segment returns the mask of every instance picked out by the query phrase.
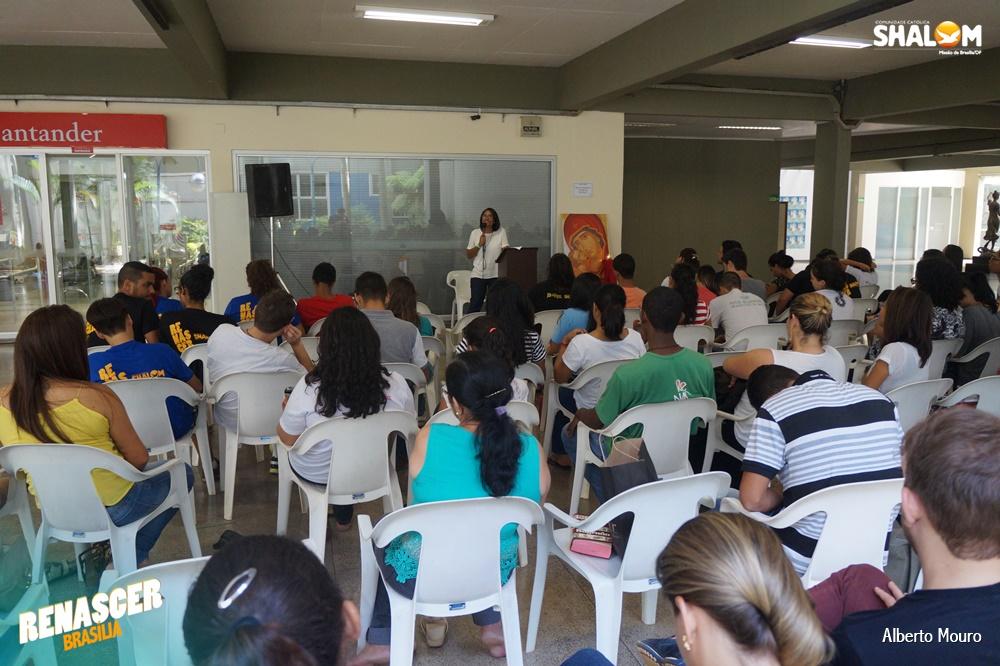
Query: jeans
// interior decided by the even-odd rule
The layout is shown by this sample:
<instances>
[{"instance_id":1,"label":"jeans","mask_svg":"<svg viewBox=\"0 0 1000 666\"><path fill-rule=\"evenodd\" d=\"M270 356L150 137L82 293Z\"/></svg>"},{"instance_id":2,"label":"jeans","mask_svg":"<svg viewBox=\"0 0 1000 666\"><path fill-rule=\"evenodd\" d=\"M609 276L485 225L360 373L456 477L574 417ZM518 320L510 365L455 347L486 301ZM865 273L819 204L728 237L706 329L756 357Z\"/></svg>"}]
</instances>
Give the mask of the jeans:
<instances>
[{"instance_id":1,"label":"jeans","mask_svg":"<svg viewBox=\"0 0 1000 666\"><path fill-rule=\"evenodd\" d=\"M163 473L134 484L125 496L117 504L105 507L111 520L117 526L127 525L148 515L164 501L170 490L170 473ZM140 528L136 536L136 562L141 563L148 559L149 553L165 527L177 512L177 508L169 508ZM191 467L185 463L185 469L188 491L192 490L194 477Z\"/></svg>"},{"instance_id":2,"label":"jeans","mask_svg":"<svg viewBox=\"0 0 1000 666\"><path fill-rule=\"evenodd\" d=\"M466 313L473 313L481 310L488 290L496 280L497 278L486 279L476 278L471 278L470 283L471 292L470 301L467 307Z\"/></svg>"},{"instance_id":3,"label":"jeans","mask_svg":"<svg viewBox=\"0 0 1000 666\"><path fill-rule=\"evenodd\" d=\"M597 650L589 649L582 649L572 655L562 663L562 666L611 666L611 662L599 652Z\"/></svg>"},{"instance_id":4,"label":"jeans","mask_svg":"<svg viewBox=\"0 0 1000 666\"><path fill-rule=\"evenodd\" d=\"M604 491L599 468L595 465L588 463L585 469L584 476L590 485L592 493L598 503L603 503L607 498ZM577 436L574 432L571 436L566 427L562 431L562 442L567 454L576 465L577 451L576 444ZM606 459L607 455L603 448L600 435L594 432L590 432L590 449L600 459Z\"/></svg>"},{"instance_id":5,"label":"jeans","mask_svg":"<svg viewBox=\"0 0 1000 666\"><path fill-rule=\"evenodd\" d=\"M415 591L416 578L401 583L397 582L395 570L384 562L384 550L375 548L376 559L382 574L378 586L370 625L366 635L367 643L375 645L389 645L391 634L391 604L385 586L386 582L398 593L408 598L412 598ZM500 613L492 607L472 614L473 622L480 627L495 624L501 621Z\"/></svg>"},{"instance_id":6,"label":"jeans","mask_svg":"<svg viewBox=\"0 0 1000 666\"><path fill-rule=\"evenodd\" d=\"M551 440L551 453L557 455L567 453L563 444L561 433L563 428L570 422L561 411L557 411L555 415L553 426L553 431L550 436ZM558 388L558 395L559 403L572 414L576 413L577 409L575 401L575 391L563 387Z\"/></svg>"}]
</instances>

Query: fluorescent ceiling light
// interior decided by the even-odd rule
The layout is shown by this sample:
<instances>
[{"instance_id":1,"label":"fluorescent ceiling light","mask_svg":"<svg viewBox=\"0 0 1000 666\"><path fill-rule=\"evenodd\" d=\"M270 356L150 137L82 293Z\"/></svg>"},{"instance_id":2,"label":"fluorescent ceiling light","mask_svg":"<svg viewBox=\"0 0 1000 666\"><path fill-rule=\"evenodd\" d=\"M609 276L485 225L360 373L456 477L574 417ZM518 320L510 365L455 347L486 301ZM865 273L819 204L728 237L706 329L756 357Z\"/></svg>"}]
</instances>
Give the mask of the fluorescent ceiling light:
<instances>
[{"instance_id":1,"label":"fluorescent ceiling light","mask_svg":"<svg viewBox=\"0 0 1000 666\"><path fill-rule=\"evenodd\" d=\"M491 22L495 19L495 15L458 12L451 12L358 5L354 9L364 19L425 23L477 27Z\"/></svg>"},{"instance_id":2,"label":"fluorescent ceiling light","mask_svg":"<svg viewBox=\"0 0 1000 666\"><path fill-rule=\"evenodd\" d=\"M625 123L625 127L636 127L640 128L659 127L671 127L676 126L676 123L658 122L649 122L629 121Z\"/></svg>"},{"instance_id":3,"label":"fluorescent ceiling light","mask_svg":"<svg viewBox=\"0 0 1000 666\"><path fill-rule=\"evenodd\" d=\"M778 126L749 126L727 125L716 126L719 129L742 130L780 130L784 128Z\"/></svg>"},{"instance_id":4,"label":"fluorescent ceiling light","mask_svg":"<svg viewBox=\"0 0 1000 666\"><path fill-rule=\"evenodd\" d=\"M831 37L819 35L800 37L789 43L793 44L832 47L836 48L859 49L865 48L873 46L871 40Z\"/></svg>"}]
</instances>

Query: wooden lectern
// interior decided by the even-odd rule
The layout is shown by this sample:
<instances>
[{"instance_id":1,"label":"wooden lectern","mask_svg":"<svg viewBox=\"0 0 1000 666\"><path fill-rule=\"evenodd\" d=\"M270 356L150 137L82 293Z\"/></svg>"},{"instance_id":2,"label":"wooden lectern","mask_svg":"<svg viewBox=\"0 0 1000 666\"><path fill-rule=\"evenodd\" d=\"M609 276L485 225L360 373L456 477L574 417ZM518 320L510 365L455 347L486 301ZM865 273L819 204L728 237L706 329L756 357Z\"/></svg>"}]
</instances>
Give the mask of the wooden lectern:
<instances>
[{"instance_id":1,"label":"wooden lectern","mask_svg":"<svg viewBox=\"0 0 1000 666\"><path fill-rule=\"evenodd\" d=\"M537 282L537 248L523 248L507 247L502 251L497 260L499 277L510 279L516 283L527 293Z\"/></svg>"}]
</instances>

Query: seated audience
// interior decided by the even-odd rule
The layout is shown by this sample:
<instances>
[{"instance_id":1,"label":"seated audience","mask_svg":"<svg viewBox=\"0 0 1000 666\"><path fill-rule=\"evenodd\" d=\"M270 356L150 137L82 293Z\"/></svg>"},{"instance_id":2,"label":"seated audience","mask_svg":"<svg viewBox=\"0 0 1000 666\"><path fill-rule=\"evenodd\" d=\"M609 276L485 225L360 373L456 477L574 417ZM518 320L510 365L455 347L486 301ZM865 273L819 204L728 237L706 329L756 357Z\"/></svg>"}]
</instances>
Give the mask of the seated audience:
<instances>
[{"instance_id":1,"label":"seated audience","mask_svg":"<svg viewBox=\"0 0 1000 666\"><path fill-rule=\"evenodd\" d=\"M681 347L673 337L682 315L683 299L673 289L657 286L644 297L641 311L640 330L648 351L639 358L622 366L615 371L595 407L578 409L573 422L567 428L567 435L574 435L577 421L594 430L601 430L630 408L645 404L666 402L697 397L715 398L714 376L711 362L700 353ZM603 501L604 497L597 468L589 464L585 474L598 500ZM592 435L591 448L601 459L607 456L606 443ZM641 425L627 430L625 434L630 437L638 437L641 432ZM571 457L576 455L575 441L567 450Z\"/></svg>"},{"instance_id":2,"label":"seated audience","mask_svg":"<svg viewBox=\"0 0 1000 666\"><path fill-rule=\"evenodd\" d=\"M635 259L629 254L622 253L613 259L613 266L616 278L617 284L623 288L626 294L626 308L637 308L641 307L642 300L646 292L635 285L634 279L636 267Z\"/></svg>"},{"instance_id":3,"label":"seated audience","mask_svg":"<svg viewBox=\"0 0 1000 666\"><path fill-rule=\"evenodd\" d=\"M746 392L750 406L755 410L759 410L766 401L783 390L793 385L799 377L798 373L790 368L778 365L765 365L759 367L751 373L750 377L747 381Z\"/></svg>"},{"instance_id":4,"label":"seated audience","mask_svg":"<svg viewBox=\"0 0 1000 666\"><path fill-rule=\"evenodd\" d=\"M878 282L878 276L875 270L875 263L871 255L869 250L863 247L859 247L852 250L848 255L841 263L846 273L857 282L861 286L876 285Z\"/></svg>"},{"instance_id":5,"label":"seated audience","mask_svg":"<svg viewBox=\"0 0 1000 666\"><path fill-rule=\"evenodd\" d=\"M962 275L963 283L963 297L960 302L964 327L963 344L955 356L962 357L989 340L1000 336L1000 318L997 314L997 302L984 273L967 273ZM964 364L949 364L944 375L952 378L957 387L976 379L980 376L987 360L986 355Z\"/></svg>"},{"instance_id":6,"label":"seated audience","mask_svg":"<svg viewBox=\"0 0 1000 666\"><path fill-rule=\"evenodd\" d=\"M681 250L675 260L674 264L685 264L690 266L692 270L697 271L701 264L696 250L690 247L686 247Z\"/></svg>"},{"instance_id":7,"label":"seated audience","mask_svg":"<svg viewBox=\"0 0 1000 666\"><path fill-rule=\"evenodd\" d=\"M794 259L790 256L786 254L784 250L779 250L771 255L768 260L768 264L771 274L774 279L766 285L766 291L767 297L783 291L794 277L796 273L791 269L794 264Z\"/></svg>"},{"instance_id":8,"label":"seated audience","mask_svg":"<svg viewBox=\"0 0 1000 666\"><path fill-rule=\"evenodd\" d=\"M446 382L451 405L461 425L427 424L421 429L409 459L409 473L411 481L411 505L428 502L470 498L517 496L543 503L551 480L541 447L532 435L520 433L506 412L513 372L508 365L483 350L461 353L446 369ZM368 645L351 664L357 665L388 663L391 616L386 583L405 596L413 596L419 560L420 535L410 533L393 540L380 555L382 575L367 636ZM480 629L481 640L492 657L505 657L500 613L491 608L473 614L473 620ZM518 564L518 536L516 526L511 524L501 530L501 581L506 582ZM442 619L427 619L424 631L432 645L440 645L444 641L447 622Z\"/></svg>"},{"instance_id":9,"label":"seated audience","mask_svg":"<svg viewBox=\"0 0 1000 666\"><path fill-rule=\"evenodd\" d=\"M748 260L745 251L741 248L734 248L725 253L723 260L724 270L727 272L734 272L740 276L742 285L741 288L745 293L753 294L763 300L767 297L767 292L765 282L752 277L747 271Z\"/></svg>"},{"instance_id":10,"label":"seated audience","mask_svg":"<svg viewBox=\"0 0 1000 666\"><path fill-rule=\"evenodd\" d=\"M554 355L558 352L566 334L575 329L587 327L593 303L593 298L601 284L600 278L592 273L584 273L574 278L569 306L560 317L557 323L547 347L548 354Z\"/></svg>"},{"instance_id":11,"label":"seated audience","mask_svg":"<svg viewBox=\"0 0 1000 666\"><path fill-rule=\"evenodd\" d=\"M923 588L900 598L891 608L854 614L847 617L832 634L836 647L835 665L915 664L994 664L1000 660L1000 512L1000 419L981 411L955 408L938 412L908 432L902 450L904 474L901 515L902 527L919 558L923 573Z\"/></svg>"},{"instance_id":12,"label":"seated audience","mask_svg":"<svg viewBox=\"0 0 1000 666\"><path fill-rule=\"evenodd\" d=\"M118 274L118 291L113 297L123 305L133 321L134 337L137 342L159 342L158 318L150 297L152 292L153 278L152 269L139 261L130 261L123 265ZM91 326L87 323L86 328L89 347L104 345Z\"/></svg>"},{"instance_id":13,"label":"seated audience","mask_svg":"<svg viewBox=\"0 0 1000 666\"><path fill-rule=\"evenodd\" d=\"M429 377L430 365L425 353L420 332L414 324L396 317L387 307L388 288L382 275L374 272L364 272L356 278L354 296L357 307L368 317L379 336L381 359L384 363L395 362L410 363L424 370L425 375Z\"/></svg>"},{"instance_id":14,"label":"seated audience","mask_svg":"<svg viewBox=\"0 0 1000 666\"><path fill-rule=\"evenodd\" d=\"M286 403L277 430L278 439L291 448L308 427L335 417L362 418L388 409L414 412L413 395L405 379L397 373L388 371L381 365L380 340L368 318L354 308L339 308L327 316L318 348L319 358L314 368L297 383ZM304 453L290 452L288 461L294 473L307 481L325 485L329 477L333 443L327 440L317 444ZM335 506L333 512L338 530L349 530L353 514L353 505Z\"/></svg>"},{"instance_id":15,"label":"seated audience","mask_svg":"<svg viewBox=\"0 0 1000 666\"><path fill-rule=\"evenodd\" d=\"M184 643L194 666L229 664L253 664L260 666L338 666L347 662L344 652L355 644L361 628L358 608L344 596L324 565L301 542L283 537L262 535L242 537L229 543L212 555L192 586L188 596L183 622Z\"/></svg>"},{"instance_id":16,"label":"seated audience","mask_svg":"<svg viewBox=\"0 0 1000 666\"><path fill-rule=\"evenodd\" d=\"M486 315L473 319L463 330L463 337L467 344L468 351L481 351L488 352L508 365L513 373L516 367L513 360L512 347L508 342L498 320ZM528 401L530 396L529 384L525 379L514 377L511 382L511 401ZM446 385L442 384L441 389L442 394L438 411L449 408L448 394ZM544 388L538 387L539 391Z\"/></svg>"},{"instance_id":17,"label":"seated audience","mask_svg":"<svg viewBox=\"0 0 1000 666\"><path fill-rule=\"evenodd\" d=\"M159 377L171 378L187 383L197 392L201 392L202 384L192 371L168 345L160 343L139 343L134 340L131 318L118 300L111 298L95 300L88 309L86 318L95 329L97 334L111 348L88 355L90 381L97 383L108 383L120 380ZM194 426L196 409L177 398L167 398L166 405L172 430L175 439L187 434Z\"/></svg>"},{"instance_id":18,"label":"seated audience","mask_svg":"<svg viewBox=\"0 0 1000 666\"><path fill-rule=\"evenodd\" d=\"M709 305L718 295L718 275L712 266L706 264L697 269L696 276L699 298Z\"/></svg>"},{"instance_id":19,"label":"seated audience","mask_svg":"<svg viewBox=\"0 0 1000 666\"><path fill-rule=\"evenodd\" d=\"M417 292L415 286L408 276L401 276L391 279L387 286L387 307L396 318L409 322L416 326L421 336L433 336L435 330L429 319L417 312Z\"/></svg>"},{"instance_id":20,"label":"seated audience","mask_svg":"<svg viewBox=\"0 0 1000 666\"><path fill-rule=\"evenodd\" d=\"M570 306L572 285L574 281L573 267L567 255L560 253L556 253L549 259L547 278L534 286L529 292L528 296L536 312L548 310L563 310Z\"/></svg>"},{"instance_id":21,"label":"seated audience","mask_svg":"<svg viewBox=\"0 0 1000 666\"><path fill-rule=\"evenodd\" d=\"M812 262L790 280L783 291L779 292L780 296L775 305L774 315L779 315L786 309L793 299L800 295L813 292L814 288L812 284L812 267L814 263L828 259L839 260L837 254L834 250L827 248L819 251ZM842 287L843 295L855 298L860 297L859 285L853 276L848 275L844 280Z\"/></svg>"},{"instance_id":22,"label":"seated audience","mask_svg":"<svg viewBox=\"0 0 1000 666\"><path fill-rule=\"evenodd\" d=\"M709 323L719 334L719 340L731 341L735 334L752 326L768 324L767 308L762 298L752 294L744 293L741 289L741 277L734 272L726 272L721 274L718 281L719 296L709 303Z\"/></svg>"},{"instance_id":23,"label":"seated audience","mask_svg":"<svg viewBox=\"0 0 1000 666\"><path fill-rule=\"evenodd\" d=\"M768 528L743 515L707 512L685 523L674 534L657 560L657 576L661 584L663 596L670 600L678 638L641 641L638 646L647 663L684 663L690 666L713 666L725 664L780 664L784 666L821 666L832 656L832 646L812 608L809 597L782 552L781 545ZM668 661L669 656L683 661Z\"/></svg>"},{"instance_id":24,"label":"seated audience","mask_svg":"<svg viewBox=\"0 0 1000 666\"><path fill-rule=\"evenodd\" d=\"M296 309L294 299L285 291L278 289L265 294L256 305L253 324L246 332L237 326L229 324L219 326L208 339L208 365L210 376L213 382L227 375L240 372L267 373L286 371L313 371L314 365L301 341L301 331L290 323ZM218 398L213 411L215 422L225 429L235 429L239 401L236 393L228 393ZM294 355L272 344L280 335L291 345Z\"/></svg>"},{"instance_id":25,"label":"seated audience","mask_svg":"<svg viewBox=\"0 0 1000 666\"><path fill-rule=\"evenodd\" d=\"M156 313L161 316L165 313L178 311L182 309L183 307L179 300L171 298L173 292L170 278L164 270L158 267L151 267L151 271L154 277L152 299Z\"/></svg>"},{"instance_id":26,"label":"seated audience","mask_svg":"<svg viewBox=\"0 0 1000 666\"><path fill-rule=\"evenodd\" d=\"M83 316L65 305L40 307L25 318L15 339L13 355L13 383L0 390L0 440L5 446L54 442L93 447L123 459L142 472L150 456L134 429L120 399L106 386L90 383ZM115 525L129 524L149 514L170 492L170 474L166 472L139 482L128 481L106 470L95 470L91 473L97 494ZM136 562L142 567L160 534L177 510L172 508L153 518L138 531L136 538ZM185 464L189 491L193 484L192 469Z\"/></svg>"},{"instance_id":27,"label":"seated audience","mask_svg":"<svg viewBox=\"0 0 1000 666\"><path fill-rule=\"evenodd\" d=\"M694 270L687 264L675 264L667 281L667 286L676 290L681 296L685 303L682 324L687 325L705 325L708 321L708 303L701 298Z\"/></svg>"},{"instance_id":28,"label":"seated audience","mask_svg":"<svg viewBox=\"0 0 1000 666\"><path fill-rule=\"evenodd\" d=\"M832 307L828 299L818 294L811 293L800 296L793 301L786 325L789 350L765 349L754 349L726 359L723 366L726 373L737 379L748 380L753 371L762 366L775 364L790 368L800 374L813 370L822 370L838 382L846 381L846 366L841 355L834 347L824 344L824 339L832 321ZM755 412L749 401L749 395L744 392L734 413L738 420L734 422L727 420L723 422L722 434L725 441L738 449L743 449L750 437Z\"/></svg>"},{"instance_id":29,"label":"seated audience","mask_svg":"<svg viewBox=\"0 0 1000 666\"><path fill-rule=\"evenodd\" d=\"M932 306L930 297L925 293L914 288L897 287L889 296L883 308L877 331L882 347L878 356L862 381L865 385L885 393L904 385L929 379L929 369L926 364L932 352L931 335Z\"/></svg>"},{"instance_id":30,"label":"seated audience","mask_svg":"<svg viewBox=\"0 0 1000 666\"><path fill-rule=\"evenodd\" d=\"M534 330L534 312L522 289L514 282L506 278L500 278L488 290L486 302L486 314L496 319L508 342L515 365L532 362L544 367L545 350L541 342L539 333ZM457 346L455 351L460 354L468 350L468 343L464 338Z\"/></svg>"},{"instance_id":31,"label":"seated audience","mask_svg":"<svg viewBox=\"0 0 1000 666\"><path fill-rule=\"evenodd\" d=\"M730 251L734 249L742 249L742 245L740 241L736 240L723 240L717 252L717 263L723 267L721 272L725 272L724 263L724 256Z\"/></svg>"},{"instance_id":32,"label":"seated audience","mask_svg":"<svg viewBox=\"0 0 1000 666\"><path fill-rule=\"evenodd\" d=\"M944 247L942 251L943 255L952 263L960 274L964 272L964 252L960 246L952 244L949 244Z\"/></svg>"},{"instance_id":33,"label":"seated audience","mask_svg":"<svg viewBox=\"0 0 1000 666\"><path fill-rule=\"evenodd\" d=\"M832 317L834 321L843 320L850 320L855 318L854 312L853 299L843 292L846 276L839 262L834 259L827 259L812 262L810 272L811 284L814 292L822 295L828 299L832 306Z\"/></svg>"},{"instance_id":34,"label":"seated audience","mask_svg":"<svg viewBox=\"0 0 1000 666\"><path fill-rule=\"evenodd\" d=\"M205 301L209 295L215 271L208 265L197 264L182 275L179 284L179 297L183 306L183 310L162 314L159 321L160 331L159 338L179 353L194 345L207 343L210 336L220 325L230 323L229 319L223 315L205 311Z\"/></svg>"},{"instance_id":35,"label":"seated audience","mask_svg":"<svg viewBox=\"0 0 1000 666\"><path fill-rule=\"evenodd\" d=\"M299 299L297 303L297 312L306 331L310 329L315 322L323 319L334 310L343 307L350 307L354 305L353 299L347 295L334 293L334 289L337 275L335 267L329 262L321 262L314 267L312 274L312 280L314 288L314 296Z\"/></svg>"},{"instance_id":36,"label":"seated audience","mask_svg":"<svg viewBox=\"0 0 1000 666\"><path fill-rule=\"evenodd\" d=\"M785 508L798 500L822 489L849 483L901 477L899 450L903 435L893 403L880 393L868 387L836 380L822 370L811 370L800 375L793 385L768 398L757 412L744 456L739 494L741 503L750 511L771 512ZM820 514L806 517L791 527L776 531L797 573L805 573L826 519ZM891 528L891 521L887 521L887 533Z\"/></svg>"},{"instance_id":37,"label":"seated audience","mask_svg":"<svg viewBox=\"0 0 1000 666\"><path fill-rule=\"evenodd\" d=\"M224 314L232 323L237 324L254 319L256 306L261 298L266 294L275 290L284 290L276 272L272 266L270 261L265 259L257 259L248 263L246 267L246 277L250 292L246 294L232 298L225 309ZM301 327L301 321L298 314L293 313L292 324L297 327Z\"/></svg>"}]
</instances>

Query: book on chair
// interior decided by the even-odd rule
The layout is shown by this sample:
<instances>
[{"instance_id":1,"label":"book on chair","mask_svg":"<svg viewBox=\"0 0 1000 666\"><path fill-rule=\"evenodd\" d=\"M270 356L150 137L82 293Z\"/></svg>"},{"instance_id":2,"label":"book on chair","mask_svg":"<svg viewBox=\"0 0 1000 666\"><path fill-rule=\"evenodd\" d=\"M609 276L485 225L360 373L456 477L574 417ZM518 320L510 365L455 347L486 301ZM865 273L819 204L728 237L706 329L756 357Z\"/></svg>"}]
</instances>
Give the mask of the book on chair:
<instances>
[{"instance_id":1,"label":"book on chair","mask_svg":"<svg viewBox=\"0 0 1000 666\"><path fill-rule=\"evenodd\" d=\"M573 528L570 548L572 552L608 560L612 556L614 536L613 525L609 524L594 531L590 531ZM588 516L578 514L573 517L582 520Z\"/></svg>"}]
</instances>

